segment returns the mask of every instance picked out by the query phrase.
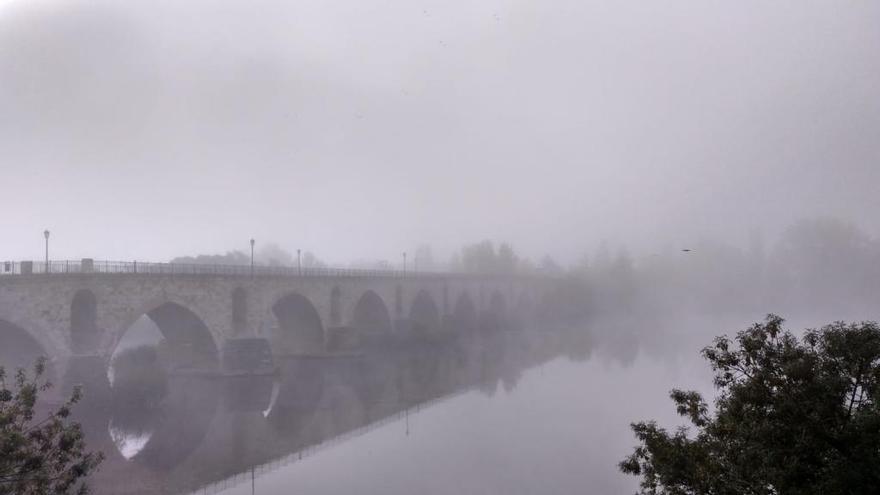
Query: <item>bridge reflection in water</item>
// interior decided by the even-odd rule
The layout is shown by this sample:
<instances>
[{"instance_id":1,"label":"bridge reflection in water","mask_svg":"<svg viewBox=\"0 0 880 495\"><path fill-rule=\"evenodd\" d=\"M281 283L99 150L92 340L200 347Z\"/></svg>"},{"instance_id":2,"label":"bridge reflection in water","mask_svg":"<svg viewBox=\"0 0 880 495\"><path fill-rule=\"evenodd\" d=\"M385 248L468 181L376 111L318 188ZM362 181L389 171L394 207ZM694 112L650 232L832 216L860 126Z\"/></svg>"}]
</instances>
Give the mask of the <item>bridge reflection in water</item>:
<instances>
[{"instance_id":1,"label":"bridge reflection in water","mask_svg":"<svg viewBox=\"0 0 880 495\"><path fill-rule=\"evenodd\" d=\"M406 419L411 412L475 389L491 395L499 386L512 390L523 371L588 344L582 333L499 331L481 332L439 342L434 340L414 341L394 347L384 346L346 357L290 357L277 362L278 374L263 376L168 376L160 401L131 402L128 386L143 387L143 383L115 383L112 391L100 393L107 380L85 385L92 399L81 404L77 419L83 423L89 448L105 451L106 461L90 481L95 493L133 494L146 493L214 493L241 483L252 483L254 478L388 423Z\"/></svg>"}]
</instances>

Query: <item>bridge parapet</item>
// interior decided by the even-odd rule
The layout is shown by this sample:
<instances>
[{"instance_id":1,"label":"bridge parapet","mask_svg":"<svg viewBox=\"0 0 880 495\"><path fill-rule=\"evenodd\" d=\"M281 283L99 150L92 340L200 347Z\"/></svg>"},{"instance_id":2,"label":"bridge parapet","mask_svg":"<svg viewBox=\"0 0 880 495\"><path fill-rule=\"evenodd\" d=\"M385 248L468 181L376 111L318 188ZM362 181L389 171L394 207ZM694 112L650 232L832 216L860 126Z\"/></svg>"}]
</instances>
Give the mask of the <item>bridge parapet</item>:
<instances>
[{"instance_id":1,"label":"bridge parapet","mask_svg":"<svg viewBox=\"0 0 880 495\"><path fill-rule=\"evenodd\" d=\"M493 279L530 278L521 275L499 274L482 274L434 270L372 269L341 267L315 267L248 265L148 262L95 260L86 258L79 260L51 260L47 263L42 261L5 261L0 264L0 276L66 275L79 274L174 275L216 275L242 277L349 277L388 278L426 277L437 278Z\"/></svg>"}]
</instances>

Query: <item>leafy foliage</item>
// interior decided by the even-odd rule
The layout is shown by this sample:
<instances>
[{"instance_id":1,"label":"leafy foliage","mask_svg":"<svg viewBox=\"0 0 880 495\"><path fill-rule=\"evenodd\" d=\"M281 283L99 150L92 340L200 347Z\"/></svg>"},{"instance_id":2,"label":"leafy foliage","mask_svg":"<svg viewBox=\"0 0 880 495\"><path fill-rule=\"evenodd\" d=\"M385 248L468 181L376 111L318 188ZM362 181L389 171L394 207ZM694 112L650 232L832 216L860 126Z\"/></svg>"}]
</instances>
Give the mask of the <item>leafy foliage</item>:
<instances>
[{"instance_id":1,"label":"leafy foliage","mask_svg":"<svg viewBox=\"0 0 880 495\"><path fill-rule=\"evenodd\" d=\"M635 423L631 426L641 444L620 465L622 472L641 476L641 494L874 494L880 486L880 329L873 321L856 324L835 323L818 330L808 330L801 340L782 328L783 319L770 314L765 321L739 333L734 342L723 336L702 351L715 372L715 385L720 391L713 415L699 393L674 390L670 393L679 414L689 419L696 431L681 427L671 434L652 421Z\"/></svg>"},{"instance_id":2,"label":"leafy foliage","mask_svg":"<svg viewBox=\"0 0 880 495\"><path fill-rule=\"evenodd\" d=\"M478 243L466 245L461 249L461 254L453 261L453 270L460 270L470 273L478 273L509 274L516 273L520 264L520 260L510 245L502 242L497 249L491 241L486 240Z\"/></svg>"},{"instance_id":3,"label":"leafy foliage","mask_svg":"<svg viewBox=\"0 0 880 495\"><path fill-rule=\"evenodd\" d=\"M35 363L33 377L20 368L12 378L12 387L7 387L7 375L5 369L0 366L0 494L47 494L88 493L88 488L81 480L97 467L103 458L101 453L85 452L85 445L80 425L70 421L71 409L81 398L81 390L75 389L69 400L41 419L35 419L38 396L50 388L52 384L42 379L46 368L46 358L41 358Z\"/></svg>"}]
</instances>

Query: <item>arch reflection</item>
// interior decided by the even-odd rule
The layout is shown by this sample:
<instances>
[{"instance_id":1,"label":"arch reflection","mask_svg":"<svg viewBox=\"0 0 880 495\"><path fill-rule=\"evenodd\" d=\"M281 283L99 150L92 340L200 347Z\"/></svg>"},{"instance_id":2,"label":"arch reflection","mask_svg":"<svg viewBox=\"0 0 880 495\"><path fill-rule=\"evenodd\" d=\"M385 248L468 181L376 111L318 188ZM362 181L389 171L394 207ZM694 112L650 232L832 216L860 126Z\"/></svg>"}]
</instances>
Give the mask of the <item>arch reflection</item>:
<instances>
[{"instance_id":1,"label":"arch reflection","mask_svg":"<svg viewBox=\"0 0 880 495\"><path fill-rule=\"evenodd\" d=\"M247 473L254 467L305 456L319 446L329 446L389 421L403 421L422 407L472 389L488 395L515 388L525 369L570 352L571 347L589 343L582 339L548 338L547 333L511 332L487 332L476 338L426 342L410 341L343 357L288 356L276 360L277 371L274 375L221 377L168 376L163 394L155 393L138 408L127 408L115 402L111 416L104 422L103 435L115 453L95 479L97 492L116 493L120 483L142 483L164 493L186 493L207 489L213 484ZM114 396L124 396L125 388L144 383L121 378L114 385Z\"/></svg>"}]
</instances>

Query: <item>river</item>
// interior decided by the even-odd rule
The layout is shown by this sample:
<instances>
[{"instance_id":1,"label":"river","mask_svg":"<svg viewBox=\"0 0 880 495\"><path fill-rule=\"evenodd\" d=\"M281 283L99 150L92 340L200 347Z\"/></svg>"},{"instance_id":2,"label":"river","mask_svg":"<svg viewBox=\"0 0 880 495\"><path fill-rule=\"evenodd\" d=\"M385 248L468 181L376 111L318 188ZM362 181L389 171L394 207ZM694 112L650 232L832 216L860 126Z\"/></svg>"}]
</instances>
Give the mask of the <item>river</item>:
<instances>
[{"instance_id":1,"label":"river","mask_svg":"<svg viewBox=\"0 0 880 495\"><path fill-rule=\"evenodd\" d=\"M655 419L667 427L683 424L667 395L673 387L696 389L711 395L711 372L697 353L714 335L737 330L743 326L715 323L647 330L616 324L553 333L529 332L502 333L452 341L417 343L342 357L280 360L278 375L243 378L169 377L161 399L136 409L114 406L115 389L101 407L88 407L81 413L91 446L107 452L107 460L90 481L96 493L132 494L151 493L206 493L230 495L290 493L307 494L619 494L636 492L638 479L620 473L616 465L636 444L628 424L634 420Z\"/></svg>"}]
</instances>

